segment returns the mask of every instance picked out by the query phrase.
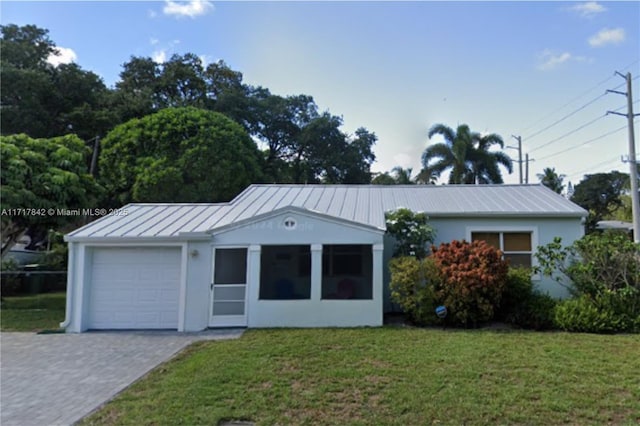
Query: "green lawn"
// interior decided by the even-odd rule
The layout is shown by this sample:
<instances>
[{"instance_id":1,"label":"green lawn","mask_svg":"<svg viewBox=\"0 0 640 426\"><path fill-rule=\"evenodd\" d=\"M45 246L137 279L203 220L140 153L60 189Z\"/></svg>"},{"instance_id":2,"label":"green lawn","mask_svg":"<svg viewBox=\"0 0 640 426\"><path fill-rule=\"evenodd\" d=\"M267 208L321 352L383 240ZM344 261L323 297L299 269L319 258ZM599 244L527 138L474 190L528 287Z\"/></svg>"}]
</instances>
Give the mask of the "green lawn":
<instances>
[{"instance_id":1,"label":"green lawn","mask_svg":"<svg viewBox=\"0 0 640 426\"><path fill-rule=\"evenodd\" d=\"M50 293L28 296L5 297L0 307L0 330L5 331L30 331L55 330L59 328L59 323L63 321L65 316L65 292Z\"/></svg>"},{"instance_id":2,"label":"green lawn","mask_svg":"<svg viewBox=\"0 0 640 426\"><path fill-rule=\"evenodd\" d=\"M161 366L88 418L81 424L215 425L224 420L251 420L260 425L283 424L350 424L373 425L482 424L570 425L638 424L640 420L640 337L636 335L597 335L556 333L430 330L385 327L373 329L251 330L239 340L195 343L174 360Z\"/></svg>"}]
</instances>

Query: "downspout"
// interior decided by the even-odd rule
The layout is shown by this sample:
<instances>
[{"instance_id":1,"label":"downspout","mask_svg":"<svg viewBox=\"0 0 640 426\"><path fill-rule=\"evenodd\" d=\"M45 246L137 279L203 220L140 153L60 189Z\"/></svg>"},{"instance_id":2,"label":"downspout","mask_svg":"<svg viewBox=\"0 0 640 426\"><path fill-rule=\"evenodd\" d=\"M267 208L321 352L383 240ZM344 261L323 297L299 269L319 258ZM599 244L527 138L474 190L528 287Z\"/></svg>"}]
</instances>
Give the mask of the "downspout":
<instances>
[{"instance_id":1,"label":"downspout","mask_svg":"<svg viewBox=\"0 0 640 426\"><path fill-rule=\"evenodd\" d=\"M64 321L59 324L60 328L65 329L68 327L71 321L71 315L72 303L71 303L73 292L73 285L75 273L75 248L76 244L72 242L69 241L68 258L66 298L65 317Z\"/></svg>"}]
</instances>

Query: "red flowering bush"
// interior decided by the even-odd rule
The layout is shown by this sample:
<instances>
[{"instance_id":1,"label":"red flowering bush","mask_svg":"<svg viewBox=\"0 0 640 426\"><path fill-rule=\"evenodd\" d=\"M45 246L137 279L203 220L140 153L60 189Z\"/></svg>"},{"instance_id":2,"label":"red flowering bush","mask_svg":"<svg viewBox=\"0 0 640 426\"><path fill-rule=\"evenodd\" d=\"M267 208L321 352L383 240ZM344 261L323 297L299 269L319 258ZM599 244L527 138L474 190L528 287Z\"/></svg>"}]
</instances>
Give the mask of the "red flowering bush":
<instances>
[{"instance_id":1,"label":"red flowering bush","mask_svg":"<svg viewBox=\"0 0 640 426\"><path fill-rule=\"evenodd\" d=\"M502 293L506 284L508 271L508 264L502 257L502 252L483 241L468 242L455 240L450 243L443 243L437 248L432 248L432 257L441 275L442 279L435 291L435 300L447 307L449 314L447 320L464 326L472 326L492 319L501 299Z\"/></svg>"}]
</instances>

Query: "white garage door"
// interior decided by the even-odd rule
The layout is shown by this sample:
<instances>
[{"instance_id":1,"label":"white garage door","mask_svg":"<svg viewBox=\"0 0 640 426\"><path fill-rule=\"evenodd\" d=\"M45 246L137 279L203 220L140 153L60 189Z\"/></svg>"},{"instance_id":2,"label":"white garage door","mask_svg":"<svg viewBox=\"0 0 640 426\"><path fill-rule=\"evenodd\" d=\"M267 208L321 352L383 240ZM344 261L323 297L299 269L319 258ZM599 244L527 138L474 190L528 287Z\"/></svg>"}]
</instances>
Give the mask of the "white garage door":
<instances>
[{"instance_id":1,"label":"white garage door","mask_svg":"<svg viewBox=\"0 0 640 426\"><path fill-rule=\"evenodd\" d=\"M177 329L178 323L179 290L181 261L180 248L96 248L93 252L89 309L89 329Z\"/></svg>"}]
</instances>

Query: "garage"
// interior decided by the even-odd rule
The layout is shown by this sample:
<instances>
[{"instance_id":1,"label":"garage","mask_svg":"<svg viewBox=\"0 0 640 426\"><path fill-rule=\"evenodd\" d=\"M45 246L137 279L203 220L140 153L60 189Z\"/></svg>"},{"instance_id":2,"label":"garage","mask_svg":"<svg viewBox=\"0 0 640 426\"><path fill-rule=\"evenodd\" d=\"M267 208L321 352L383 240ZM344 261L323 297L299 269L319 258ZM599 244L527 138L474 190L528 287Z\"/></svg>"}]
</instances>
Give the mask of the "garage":
<instances>
[{"instance_id":1,"label":"garage","mask_svg":"<svg viewBox=\"0 0 640 426\"><path fill-rule=\"evenodd\" d=\"M91 256L91 283L89 295L89 329L178 329L179 295L181 268L181 252L179 247L114 247L112 248L93 248Z\"/></svg>"}]
</instances>

